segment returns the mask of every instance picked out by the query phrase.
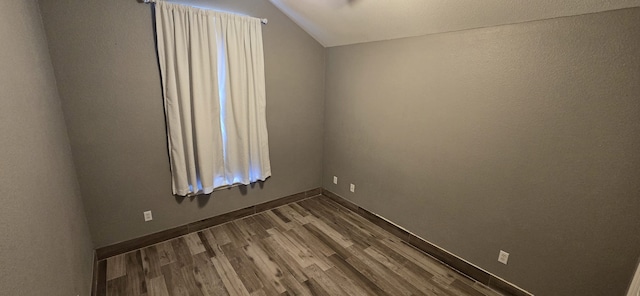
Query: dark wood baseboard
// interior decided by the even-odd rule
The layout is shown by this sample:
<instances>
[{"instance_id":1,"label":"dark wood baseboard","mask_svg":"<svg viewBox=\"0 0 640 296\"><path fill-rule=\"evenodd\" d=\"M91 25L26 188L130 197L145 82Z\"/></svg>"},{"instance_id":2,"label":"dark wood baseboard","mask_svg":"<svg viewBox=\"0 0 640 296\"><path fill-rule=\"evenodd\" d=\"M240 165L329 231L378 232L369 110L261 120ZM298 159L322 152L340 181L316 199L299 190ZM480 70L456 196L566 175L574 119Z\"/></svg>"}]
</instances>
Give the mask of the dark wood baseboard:
<instances>
[{"instance_id":1,"label":"dark wood baseboard","mask_svg":"<svg viewBox=\"0 0 640 296\"><path fill-rule=\"evenodd\" d=\"M456 270L462 274L489 287L506 295L523 296L532 296L533 294L529 293L510 283L457 257L441 248L401 228L378 215L367 210L330 191L323 189L322 194L344 207L358 214L389 232L397 236L404 241L404 243L417 249L438 260Z\"/></svg>"},{"instance_id":2,"label":"dark wood baseboard","mask_svg":"<svg viewBox=\"0 0 640 296\"><path fill-rule=\"evenodd\" d=\"M322 194L322 188L316 188L314 189L255 205L191 223L165 230L133 239L96 249L96 255L98 261L114 256L125 253L164 241L194 232L241 218L297 201L314 196Z\"/></svg>"},{"instance_id":3,"label":"dark wood baseboard","mask_svg":"<svg viewBox=\"0 0 640 296\"><path fill-rule=\"evenodd\" d=\"M97 255L95 251L94 250L93 262L92 271L92 275L91 296L96 296L97 294L98 271L98 264Z\"/></svg>"},{"instance_id":4,"label":"dark wood baseboard","mask_svg":"<svg viewBox=\"0 0 640 296\"><path fill-rule=\"evenodd\" d=\"M97 277L96 294L93 295L95 296L106 296L107 294L107 261L105 260L100 260L97 264Z\"/></svg>"}]
</instances>

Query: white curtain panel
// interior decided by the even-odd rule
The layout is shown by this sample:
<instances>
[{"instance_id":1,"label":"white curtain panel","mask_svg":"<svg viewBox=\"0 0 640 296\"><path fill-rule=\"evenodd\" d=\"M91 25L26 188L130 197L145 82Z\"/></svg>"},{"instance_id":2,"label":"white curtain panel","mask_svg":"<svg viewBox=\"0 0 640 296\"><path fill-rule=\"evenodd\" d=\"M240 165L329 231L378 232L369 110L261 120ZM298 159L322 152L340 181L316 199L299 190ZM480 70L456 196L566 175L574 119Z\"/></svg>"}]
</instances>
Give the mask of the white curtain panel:
<instances>
[{"instance_id":1,"label":"white curtain panel","mask_svg":"<svg viewBox=\"0 0 640 296\"><path fill-rule=\"evenodd\" d=\"M265 112L266 106L262 28L261 19L224 13L158 1L155 5L157 48L162 80L172 178L173 193L177 195L209 194L216 188L264 180L271 175Z\"/></svg>"}]
</instances>

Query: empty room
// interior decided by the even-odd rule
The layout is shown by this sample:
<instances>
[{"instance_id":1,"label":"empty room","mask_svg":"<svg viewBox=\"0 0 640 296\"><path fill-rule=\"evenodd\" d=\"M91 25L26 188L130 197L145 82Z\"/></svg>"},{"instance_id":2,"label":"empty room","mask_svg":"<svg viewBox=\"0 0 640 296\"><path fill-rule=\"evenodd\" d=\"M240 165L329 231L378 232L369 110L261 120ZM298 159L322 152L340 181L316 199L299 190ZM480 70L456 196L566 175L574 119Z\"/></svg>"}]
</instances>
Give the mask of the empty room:
<instances>
[{"instance_id":1,"label":"empty room","mask_svg":"<svg viewBox=\"0 0 640 296\"><path fill-rule=\"evenodd\" d=\"M640 296L640 0L485 1L449 0L0 0L0 259L0 295L103 296L325 295L546 296Z\"/></svg>"}]
</instances>

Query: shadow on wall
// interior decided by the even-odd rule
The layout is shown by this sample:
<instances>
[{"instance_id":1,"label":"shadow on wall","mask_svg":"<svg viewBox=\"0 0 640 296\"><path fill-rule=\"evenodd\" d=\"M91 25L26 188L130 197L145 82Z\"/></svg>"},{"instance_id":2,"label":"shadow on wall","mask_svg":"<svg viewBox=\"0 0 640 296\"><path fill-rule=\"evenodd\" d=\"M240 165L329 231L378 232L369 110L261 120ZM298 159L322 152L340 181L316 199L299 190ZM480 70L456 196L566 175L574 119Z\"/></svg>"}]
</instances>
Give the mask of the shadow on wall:
<instances>
[{"instance_id":1,"label":"shadow on wall","mask_svg":"<svg viewBox=\"0 0 640 296\"><path fill-rule=\"evenodd\" d=\"M195 199L198 205L198 208L204 208L208 203L211 197L215 192L223 190L234 190L236 187L242 196L246 196L248 193L248 188L254 189L257 185L260 189L264 189L265 181L258 181L247 185L242 184L231 186L230 187L217 189L213 192L209 194L204 194L192 196L181 196L175 195L174 197L177 203L177 204L181 204L186 198L193 202Z\"/></svg>"}]
</instances>

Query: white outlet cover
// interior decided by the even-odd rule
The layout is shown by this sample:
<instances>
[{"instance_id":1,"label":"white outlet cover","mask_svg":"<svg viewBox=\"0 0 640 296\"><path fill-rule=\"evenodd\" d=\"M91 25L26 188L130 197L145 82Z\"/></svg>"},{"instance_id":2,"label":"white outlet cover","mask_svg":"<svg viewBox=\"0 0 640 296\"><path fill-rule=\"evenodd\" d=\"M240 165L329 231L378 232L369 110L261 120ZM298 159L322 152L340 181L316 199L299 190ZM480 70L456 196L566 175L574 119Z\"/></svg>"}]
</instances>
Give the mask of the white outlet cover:
<instances>
[{"instance_id":1,"label":"white outlet cover","mask_svg":"<svg viewBox=\"0 0 640 296\"><path fill-rule=\"evenodd\" d=\"M333 182L334 184L338 184L338 177L337 176L333 176Z\"/></svg>"},{"instance_id":2,"label":"white outlet cover","mask_svg":"<svg viewBox=\"0 0 640 296\"><path fill-rule=\"evenodd\" d=\"M506 265L508 261L509 253L508 253L504 251L500 250L499 254L498 261Z\"/></svg>"},{"instance_id":3,"label":"white outlet cover","mask_svg":"<svg viewBox=\"0 0 640 296\"><path fill-rule=\"evenodd\" d=\"M351 192L355 192L355 185L354 184L350 184L350 190Z\"/></svg>"},{"instance_id":4,"label":"white outlet cover","mask_svg":"<svg viewBox=\"0 0 640 296\"><path fill-rule=\"evenodd\" d=\"M142 214L144 214L144 218L145 222L147 222L153 220L152 213L151 211L146 211Z\"/></svg>"}]
</instances>

